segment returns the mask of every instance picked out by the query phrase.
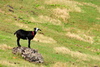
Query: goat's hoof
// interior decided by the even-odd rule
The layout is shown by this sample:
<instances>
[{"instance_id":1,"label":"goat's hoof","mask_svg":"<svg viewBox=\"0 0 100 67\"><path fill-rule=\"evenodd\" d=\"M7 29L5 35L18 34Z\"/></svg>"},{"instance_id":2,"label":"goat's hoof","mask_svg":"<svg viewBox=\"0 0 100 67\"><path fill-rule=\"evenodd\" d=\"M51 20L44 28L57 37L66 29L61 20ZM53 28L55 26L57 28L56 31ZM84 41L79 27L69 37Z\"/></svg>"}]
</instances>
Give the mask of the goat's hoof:
<instances>
[{"instance_id":1,"label":"goat's hoof","mask_svg":"<svg viewBox=\"0 0 100 67\"><path fill-rule=\"evenodd\" d=\"M28 48L31 48L29 45Z\"/></svg>"},{"instance_id":2,"label":"goat's hoof","mask_svg":"<svg viewBox=\"0 0 100 67\"><path fill-rule=\"evenodd\" d=\"M20 47L22 46L17 46Z\"/></svg>"}]
</instances>

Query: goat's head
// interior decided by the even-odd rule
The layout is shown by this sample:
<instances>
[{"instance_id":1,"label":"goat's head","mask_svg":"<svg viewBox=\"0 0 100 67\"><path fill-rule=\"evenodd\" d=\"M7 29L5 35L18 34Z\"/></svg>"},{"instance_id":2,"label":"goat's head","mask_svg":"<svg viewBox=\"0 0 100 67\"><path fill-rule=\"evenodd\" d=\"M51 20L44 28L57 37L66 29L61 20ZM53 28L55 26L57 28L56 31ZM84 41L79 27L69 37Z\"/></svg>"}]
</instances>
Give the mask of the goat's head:
<instances>
[{"instance_id":1,"label":"goat's head","mask_svg":"<svg viewBox=\"0 0 100 67\"><path fill-rule=\"evenodd\" d=\"M35 32L40 31L42 30L38 28L34 28L34 30Z\"/></svg>"}]
</instances>

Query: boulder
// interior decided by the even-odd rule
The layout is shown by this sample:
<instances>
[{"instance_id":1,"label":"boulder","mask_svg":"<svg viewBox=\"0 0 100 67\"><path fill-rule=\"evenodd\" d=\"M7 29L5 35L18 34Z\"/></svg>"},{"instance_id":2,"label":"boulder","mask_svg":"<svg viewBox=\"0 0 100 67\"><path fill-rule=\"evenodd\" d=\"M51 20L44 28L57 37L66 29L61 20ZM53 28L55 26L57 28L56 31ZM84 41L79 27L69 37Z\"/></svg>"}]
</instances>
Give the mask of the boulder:
<instances>
[{"instance_id":1,"label":"boulder","mask_svg":"<svg viewBox=\"0 0 100 67\"><path fill-rule=\"evenodd\" d=\"M17 55L17 54L21 55L24 59L30 62L43 63L43 58L41 54L37 52L39 51L31 48L25 47L15 47L12 49L12 53Z\"/></svg>"}]
</instances>

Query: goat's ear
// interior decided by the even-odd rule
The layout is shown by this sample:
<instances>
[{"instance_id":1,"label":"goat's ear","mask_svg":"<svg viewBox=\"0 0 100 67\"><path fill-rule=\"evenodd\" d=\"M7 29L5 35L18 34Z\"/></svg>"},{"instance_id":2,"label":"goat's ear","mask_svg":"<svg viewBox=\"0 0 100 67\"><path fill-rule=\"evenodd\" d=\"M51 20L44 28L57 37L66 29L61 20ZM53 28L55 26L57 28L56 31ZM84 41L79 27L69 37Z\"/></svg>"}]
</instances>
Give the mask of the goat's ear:
<instances>
[{"instance_id":1,"label":"goat's ear","mask_svg":"<svg viewBox=\"0 0 100 67\"><path fill-rule=\"evenodd\" d=\"M36 28L33 29L36 30Z\"/></svg>"}]
</instances>

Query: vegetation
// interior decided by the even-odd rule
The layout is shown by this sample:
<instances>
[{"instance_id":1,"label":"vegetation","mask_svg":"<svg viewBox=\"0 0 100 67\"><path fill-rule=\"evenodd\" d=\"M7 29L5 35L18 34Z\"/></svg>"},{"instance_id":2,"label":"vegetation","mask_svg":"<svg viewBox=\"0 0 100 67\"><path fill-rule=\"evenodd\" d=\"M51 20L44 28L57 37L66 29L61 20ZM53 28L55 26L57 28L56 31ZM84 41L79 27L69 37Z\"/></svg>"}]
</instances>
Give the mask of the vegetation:
<instances>
[{"instance_id":1,"label":"vegetation","mask_svg":"<svg viewBox=\"0 0 100 67\"><path fill-rule=\"evenodd\" d=\"M84 1L76 0L8 0L0 0L0 67L45 67L87 67L100 66L100 21L100 0L82 0ZM33 30L34 27L37 27L41 29L42 31L43 32L39 32L33 40L31 44L31 47L38 50L43 56L44 58L44 63L41 64L31 63L27 61L26 61L21 57L17 55L13 55L12 53L12 49L13 47L17 47L16 42L16 37L13 35L15 31L19 29L20 28L27 30ZM21 45L27 47L27 42L23 40L21 41Z\"/></svg>"}]
</instances>

